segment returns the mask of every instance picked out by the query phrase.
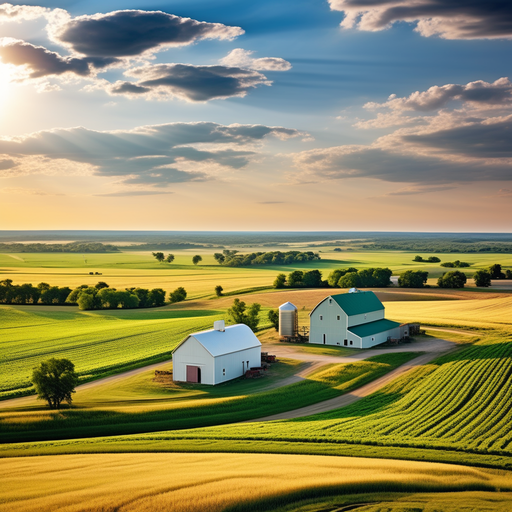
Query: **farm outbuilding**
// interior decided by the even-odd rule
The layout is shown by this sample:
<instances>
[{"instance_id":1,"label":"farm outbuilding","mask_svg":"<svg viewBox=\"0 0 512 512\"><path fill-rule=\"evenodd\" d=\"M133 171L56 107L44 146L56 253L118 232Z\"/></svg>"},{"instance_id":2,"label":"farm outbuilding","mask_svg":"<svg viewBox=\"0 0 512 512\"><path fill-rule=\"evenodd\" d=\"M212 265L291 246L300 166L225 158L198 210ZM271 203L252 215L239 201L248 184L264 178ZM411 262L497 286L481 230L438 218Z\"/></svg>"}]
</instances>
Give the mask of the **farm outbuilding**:
<instances>
[{"instance_id":1,"label":"farm outbuilding","mask_svg":"<svg viewBox=\"0 0 512 512\"><path fill-rule=\"evenodd\" d=\"M309 343L345 346L355 348L368 348L386 341L390 338L401 338L400 324L384 318L385 314L384 306L374 293L370 291L363 292L353 289L349 293L339 294L326 297L310 312L310 332Z\"/></svg>"},{"instance_id":2,"label":"farm outbuilding","mask_svg":"<svg viewBox=\"0 0 512 512\"><path fill-rule=\"evenodd\" d=\"M213 329L190 334L173 350L173 380L177 381L215 385L241 376L252 367L261 367L261 343L250 328L244 324L238 324L230 326L225 326L224 321L216 321Z\"/></svg>"}]
</instances>

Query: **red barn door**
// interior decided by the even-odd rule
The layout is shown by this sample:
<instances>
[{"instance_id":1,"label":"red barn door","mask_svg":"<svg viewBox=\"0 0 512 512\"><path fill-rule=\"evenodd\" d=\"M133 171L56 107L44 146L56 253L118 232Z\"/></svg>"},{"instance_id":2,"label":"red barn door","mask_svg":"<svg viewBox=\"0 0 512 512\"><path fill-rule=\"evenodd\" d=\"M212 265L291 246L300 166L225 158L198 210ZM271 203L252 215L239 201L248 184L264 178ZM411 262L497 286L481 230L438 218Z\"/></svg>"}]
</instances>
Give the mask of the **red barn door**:
<instances>
[{"instance_id":1,"label":"red barn door","mask_svg":"<svg viewBox=\"0 0 512 512\"><path fill-rule=\"evenodd\" d=\"M200 383L201 381L201 375L200 368L196 366L188 366L187 364L186 371L187 382L196 383Z\"/></svg>"}]
</instances>

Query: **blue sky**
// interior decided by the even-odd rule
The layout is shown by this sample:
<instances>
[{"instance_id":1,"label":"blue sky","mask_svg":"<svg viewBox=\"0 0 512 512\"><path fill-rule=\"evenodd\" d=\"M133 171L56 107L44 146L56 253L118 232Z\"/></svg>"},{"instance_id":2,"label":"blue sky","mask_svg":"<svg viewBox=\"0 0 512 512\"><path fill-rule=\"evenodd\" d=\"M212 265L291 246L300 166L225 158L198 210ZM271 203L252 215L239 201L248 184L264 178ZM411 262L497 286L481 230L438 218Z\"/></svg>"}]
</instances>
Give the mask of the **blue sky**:
<instances>
[{"instance_id":1,"label":"blue sky","mask_svg":"<svg viewBox=\"0 0 512 512\"><path fill-rule=\"evenodd\" d=\"M19 2L0 6L0 103L0 211L5 229L225 229L510 231L512 188L512 87L511 83L512 7L508 1L376 0L369 9L365 0L218 2L189 0L170 2ZM179 46L172 33L177 22L183 29ZM88 204L87 216L75 206Z\"/></svg>"}]
</instances>

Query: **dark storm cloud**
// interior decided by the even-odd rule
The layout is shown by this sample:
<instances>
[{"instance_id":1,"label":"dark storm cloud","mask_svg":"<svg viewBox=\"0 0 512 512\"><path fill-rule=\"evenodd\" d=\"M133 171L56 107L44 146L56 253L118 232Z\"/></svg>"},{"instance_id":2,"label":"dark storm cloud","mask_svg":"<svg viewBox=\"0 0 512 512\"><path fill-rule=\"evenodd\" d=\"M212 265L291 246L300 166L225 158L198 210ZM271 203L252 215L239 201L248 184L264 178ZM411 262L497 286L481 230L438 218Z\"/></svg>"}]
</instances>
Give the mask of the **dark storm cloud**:
<instances>
[{"instance_id":1,"label":"dark storm cloud","mask_svg":"<svg viewBox=\"0 0 512 512\"><path fill-rule=\"evenodd\" d=\"M303 170L303 174L298 176L299 180L306 182L319 181L331 179L362 178L372 178L390 182L413 183L445 183L499 180L512 180L511 166L506 163L493 165L488 165L484 162L459 162L436 157L410 153L401 153L379 148L361 146L351 147L336 147L314 150L297 154L294 158L296 166Z\"/></svg>"},{"instance_id":2,"label":"dark storm cloud","mask_svg":"<svg viewBox=\"0 0 512 512\"><path fill-rule=\"evenodd\" d=\"M95 174L100 176L123 177L125 183L161 186L189 181L203 181L209 177L202 172L187 172L176 168L180 162L199 162L214 163L235 169L243 168L255 153L245 148L235 148L271 136L286 138L300 135L299 131L278 127L269 127L261 125L231 125L227 126L207 122L202 123L178 123L140 127L133 130L102 132L79 128L49 130L11 139L0 139L0 153L19 160L18 167L23 166L23 157L32 156L43 156L49 159L59 159L93 165ZM213 144L212 150L198 149L188 146L192 144ZM236 147L222 148L222 144Z\"/></svg>"},{"instance_id":3,"label":"dark storm cloud","mask_svg":"<svg viewBox=\"0 0 512 512\"><path fill-rule=\"evenodd\" d=\"M202 39L233 39L244 32L241 28L228 26L218 23L210 23L197 21L189 18L184 18L159 11L123 10L108 13L82 16L71 19L59 26L55 31L53 37L58 41L70 46L74 51L87 56L99 57L133 57L149 51L155 51L162 47L171 46L186 45Z\"/></svg>"},{"instance_id":4,"label":"dark storm cloud","mask_svg":"<svg viewBox=\"0 0 512 512\"><path fill-rule=\"evenodd\" d=\"M109 93L138 96L142 94L148 94L154 97L177 97L194 102L202 102L217 99L245 96L249 90L259 85L269 85L270 83L264 75L253 70L222 66L197 66L185 64L161 64L157 65L149 65L129 70L126 74L140 79L137 83L125 82L118 82L109 88Z\"/></svg>"},{"instance_id":5,"label":"dark storm cloud","mask_svg":"<svg viewBox=\"0 0 512 512\"><path fill-rule=\"evenodd\" d=\"M7 170L13 168L17 166L17 163L10 159L1 159L0 162L0 171L3 170Z\"/></svg>"},{"instance_id":6,"label":"dark storm cloud","mask_svg":"<svg viewBox=\"0 0 512 512\"><path fill-rule=\"evenodd\" d=\"M405 142L411 144L434 148L450 154L457 154L471 157L484 158L512 158L512 115L504 118L493 119L483 122L444 129L429 133L404 135L400 138ZM512 180L512 167L509 166L509 175Z\"/></svg>"},{"instance_id":7,"label":"dark storm cloud","mask_svg":"<svg viewBox=\"0 0 512 512\"><path fill-rule=\"evenodd\" d=\"M4 63L19 66L26 66L30 71L30 78L38 78L53 75L61 75L65 73L72 73L81 76L88 76L90 72L88 63L81 59L65 57L60 56L58 53L52 52L42 47L18 40L4 40L0 41L0 57Z\"/></svg>"},{"instance_id":8,"label":"dark storm cloud","mask_svg":"<svg viewBox=\"0 0 512 512\"><path fill-rule=\"evenodd\" d=\"M357 26L359 29L373 31L384 29L398 21L417 22L417 30L426 37L436 35L449 39L512 38L512 2L508 0L390 0L330 0L331 10L344 11L345 15L342 26L346 28Z\"/></svg>"}]
</instances>

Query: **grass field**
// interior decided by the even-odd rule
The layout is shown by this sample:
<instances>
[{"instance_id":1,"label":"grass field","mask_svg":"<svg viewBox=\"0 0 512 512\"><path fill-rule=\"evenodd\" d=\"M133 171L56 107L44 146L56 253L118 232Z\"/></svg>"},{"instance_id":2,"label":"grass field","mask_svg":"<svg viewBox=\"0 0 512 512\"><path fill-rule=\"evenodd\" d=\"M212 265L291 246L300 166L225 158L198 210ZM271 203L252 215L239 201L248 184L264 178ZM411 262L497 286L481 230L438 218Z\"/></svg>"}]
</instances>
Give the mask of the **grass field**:
<instances>
[{"instance_id":1,"label":"grass field","mask_svg":"<svg viewBox=\"0 0 512 512\"><path fill-rule=\"evenodd\" d=\"M236 268L218 266L213 257L214 249L209 252L194 250L175 252L176 259L172 264L158 263L149 252L127 252L100 254L32 253L0 254L0 275L2 279L13 279L16 284L47 282L52 285L75 287L82 284L94 285L98 280L106 281L111 287L122 288L136 286L148 288L160 287L170 292L179 286L185 286L190 298L198 298L212 296L215 286L220 284L226 292L259 287L271 287L276 275L281 272L288 273L297 269L320 269L326 279L331 269L347 267L365 268L372 267L389 267L396 274L406 270L427 270L430 274L429 284L435 284L437 277L447 270L439 265L413 262L414 253L397 251L336 252L323 248L320 261L282 266L259 266ZM505 267L512 268L512 255L499 253L473 254L451 254L436 254L444 261L463 260L473 264L469 269L462 269L469 275L481 268L486 268L495 263L500 263ZM200 253L203 259L200 265L195 266L191 263L192 255ZM90 271L101 272L102 276L88 275ZM312 250L306 246L298 250ZM241 252L251 252L245 249Z\"/></svg>"},{"instance_id":2,"label":"grass field","mask_svg":"<svg viewBox=\"0 0 512 512\"><path fill-rule=\"evenodd\" d=\"M42 361L51 357L70 358L83 380L100 377L125 370L138 365L170 359L172 350L188 333L210 328L215 320L221 318L221 312L214 310L188 311L173 311L156 309L144 310L128 310L88 312L80 311L76 307L0 306L0 322L2 334L0 368L0 397L7 397L32 391L30 381L32 369Z\"/></svg>"},{"instance_id":3,"label":"grass field","mask_svg":"<svg viewBox=\"0 0 512 512\"><path fill-rule=\"evenodd\" d=\"M183 512L206 510L210 512L228 511L302 510L306 511L334 510L352 504L364 505L364 511L404 511L423 510L423 506L429 506L428 510L473 510L506 511L512 501L512 475L508 472L420 462L291 455L245 454L176 454L130 454L88 455L3 459L0 471L3 484L1 511L20 512L65 510L70 512L86 510L92 512L117 511L122 512L135 511L139 512L161 510ZM338 504L336 508L319 507L327 503ZM410 508L410 504L418 504L422 507Z\"/></svg>"},{"instance_id":4,"label":"grass field","mask_svg":"<svg viewBox=\"0 0 512 512\"><path fill-rule=\"evenodd\" d=\"M297 383L264 391L274 383L263 380L248 382L241 379L213 387L174 383L167 385L159 385L153 382L153 372L148 372L113 385L109 384L83 392L78 392L72 409L62 409L58 412L47 410L44 405L25 407L20 410L11 409L0 412L2 428L0 438L1 442L13 442L125 434L156 431L166 429L170 430L228 423L256 418L302 407L343 394L374 380L419 355L405 352L379 355L364 361L346 364L336 364L323 368ZM294 362L288 362L288 369L278 373L275 383L294 372Z\"/></svg>"}]
</instances>

